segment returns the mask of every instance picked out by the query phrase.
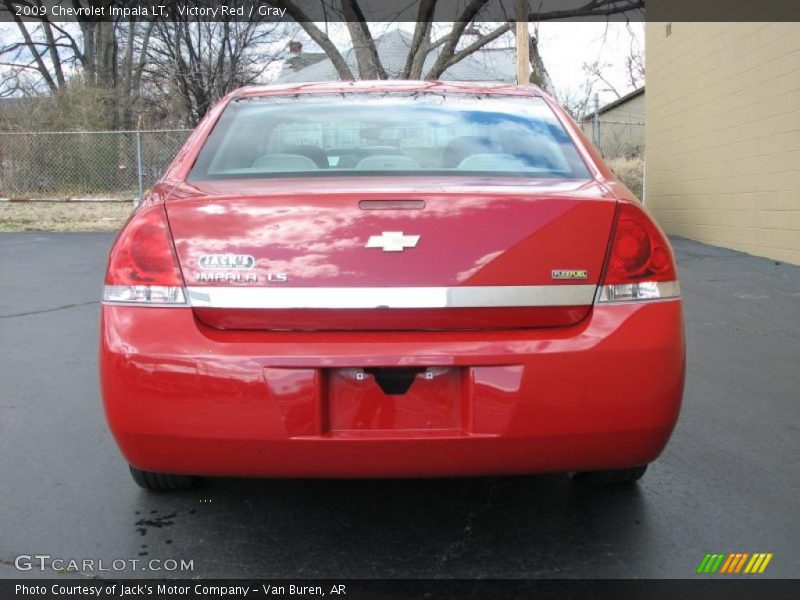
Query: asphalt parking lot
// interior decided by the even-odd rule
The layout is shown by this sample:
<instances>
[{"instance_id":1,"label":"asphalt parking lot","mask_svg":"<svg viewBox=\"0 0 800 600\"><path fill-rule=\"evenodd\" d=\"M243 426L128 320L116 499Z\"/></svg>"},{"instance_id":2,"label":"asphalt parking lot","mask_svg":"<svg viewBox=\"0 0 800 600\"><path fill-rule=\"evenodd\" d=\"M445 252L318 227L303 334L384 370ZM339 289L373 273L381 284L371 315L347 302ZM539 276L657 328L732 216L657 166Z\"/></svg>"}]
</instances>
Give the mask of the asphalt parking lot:
<instances>
[{"instance_id":1,"label":"asphalt parking lot","mask_svg":"<svg viewBox=\"0 0 800 600\"><path fill-rule=\"evenodd\" d=\"M565 476L396 481L213 480L197 493L150 495L134 485L105 425L98 390L96 367L99 302L106 252L114 234L53 233L3 233L0 242L0 577L39 576L14 569L17 554L44 554L67 559L192 559L195 570L183 573L119 572L99 576L269 577L650 577L689 578L706 552L771 552L775 555L763 577L797 577L800 572L800 310L800 268L679 239L675 241L684 294L688 349L687 384L682 415L670 445L637 487L616 489L573 486Z\"/></svg>"}]
</instances>

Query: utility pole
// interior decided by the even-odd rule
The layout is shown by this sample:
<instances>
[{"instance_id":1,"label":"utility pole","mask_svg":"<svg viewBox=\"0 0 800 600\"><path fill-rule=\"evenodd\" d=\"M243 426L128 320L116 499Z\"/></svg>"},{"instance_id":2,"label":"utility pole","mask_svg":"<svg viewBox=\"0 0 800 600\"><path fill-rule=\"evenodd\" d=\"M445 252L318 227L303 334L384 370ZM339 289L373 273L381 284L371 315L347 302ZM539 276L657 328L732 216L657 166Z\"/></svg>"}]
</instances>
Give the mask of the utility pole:
<instances>
[{"instance_id":1,"label":"utility pole","mask_svg":"<svg viewBox=\"0 0 800 600\"><path fill-rule=\"evenodd\" d=\"M516 26L516 73L517 85L525 85L529 84L530 70L529 44L528 15L528 0L516 0L515 8Z\"/></svg>"}]
</instances>

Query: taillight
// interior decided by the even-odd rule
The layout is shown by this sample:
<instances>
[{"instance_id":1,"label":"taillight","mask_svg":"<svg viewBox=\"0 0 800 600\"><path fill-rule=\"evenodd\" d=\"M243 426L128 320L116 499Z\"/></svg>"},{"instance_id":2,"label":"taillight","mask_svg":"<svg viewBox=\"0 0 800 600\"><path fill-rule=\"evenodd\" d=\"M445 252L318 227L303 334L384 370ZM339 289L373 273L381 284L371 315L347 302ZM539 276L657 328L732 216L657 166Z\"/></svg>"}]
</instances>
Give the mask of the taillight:
<instances>
[{"instance_id":1,"label":"taillight","mask_svg":"<svg viewBox=\"0 0 800 600\"><path fill-rule=\"evenodd\" d=\"M598 294L598 302L615 302L678 297L680 294L677 273L671 248L664 234L639 206L632 204L624 203L619 205L612 244L604 278Z\"/></svg>"},{"instance_id":2,"label":"taillight","mask_svg":"<svg viewBox=\"0 0 800 600\"><path fill-rule=\"evenodd\" d=\"M154 205L140 209L124 228L111 250L105 281L103 300L109 302L149 304L185 304L182 278L170 237L163 205Z\"/></svg>"}]
</instances>

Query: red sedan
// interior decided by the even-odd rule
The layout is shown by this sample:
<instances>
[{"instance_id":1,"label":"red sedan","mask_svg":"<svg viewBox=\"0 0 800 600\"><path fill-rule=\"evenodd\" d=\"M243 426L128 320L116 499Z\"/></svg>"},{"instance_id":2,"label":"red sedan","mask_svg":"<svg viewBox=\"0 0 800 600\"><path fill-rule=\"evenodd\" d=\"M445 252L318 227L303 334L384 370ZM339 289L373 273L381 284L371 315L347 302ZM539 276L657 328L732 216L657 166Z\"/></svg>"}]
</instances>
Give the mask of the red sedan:
<instances>
[{"instance_id":1,"label":"red sedan","mask_svg":"<svg viewBox=\"0 0 800 600\"><path fill-rule=\"evenodd\" d=\"M628 189L619 183L565 112L538 89L497 84L387 81L327 83L243 88L231 94L210 111L112 245L103 295L100 361L102 395L111 430L139 485L159 491L195 486L199 476L290 477L407 477L572 472L584 479L613 482L636 481L665 446L678 417L684 382L684 342L680 294L673 253L666 237Z\"/></svg>"}]
</instances>

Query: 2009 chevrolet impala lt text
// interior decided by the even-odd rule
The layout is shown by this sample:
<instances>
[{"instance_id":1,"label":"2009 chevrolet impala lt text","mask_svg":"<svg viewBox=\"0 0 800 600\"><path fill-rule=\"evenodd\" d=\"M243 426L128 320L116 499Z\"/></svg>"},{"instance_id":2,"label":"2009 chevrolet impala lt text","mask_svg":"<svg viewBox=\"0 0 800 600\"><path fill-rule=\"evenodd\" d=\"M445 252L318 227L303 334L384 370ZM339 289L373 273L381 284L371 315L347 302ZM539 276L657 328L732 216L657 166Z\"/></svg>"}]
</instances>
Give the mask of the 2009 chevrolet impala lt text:
<instances>
[{"instance_id":1,"label":"2009 chevrolet impala lt text","mask_svg":"<svg viewBox=\"0 0 800 600\"><path fill-rule=\"evenodd\" d=\"M678 416L684 383L684 344L681 303L674 257L666 237L629 190L616 179L565 112L537 88L495 84L384 81L327 83L243 88L223 99L205 118L118 236L110 252L103 296L100 354L101 387L109 426L139 485L154 490L184 489L197 483L199 476L296 477L404 477L571 472L586 480L634 482L665 447Z\"/></svg>"}]
</instances>

